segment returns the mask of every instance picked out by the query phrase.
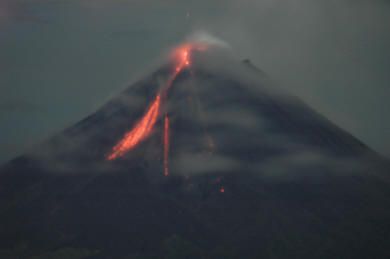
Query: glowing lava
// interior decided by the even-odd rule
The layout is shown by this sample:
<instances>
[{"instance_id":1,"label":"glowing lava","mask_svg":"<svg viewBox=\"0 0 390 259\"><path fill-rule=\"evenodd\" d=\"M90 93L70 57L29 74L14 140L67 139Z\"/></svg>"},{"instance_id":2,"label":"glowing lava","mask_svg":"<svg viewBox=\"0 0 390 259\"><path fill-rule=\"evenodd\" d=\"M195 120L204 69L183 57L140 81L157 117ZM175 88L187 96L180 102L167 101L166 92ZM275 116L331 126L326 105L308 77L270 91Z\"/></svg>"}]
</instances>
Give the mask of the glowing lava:
<instances>
[{"instance_id":1,"label":"glowing lava","mask_svg":"<svg viewBox=\"0 0 390 259\"><path fill-rule=\"evenodd\" d=\"M113 160L124 155L127 152L132 149L136 146L142 141L149 136L157 120L159 114L160 104L160 95L157 96L151 105L146 113L142 118L135 126L132 130L125 134L122 140L114 146L111 153L107 157L108 160Z\"/></svg>"},{"instance_id":2,"label":"glowing lava","mask_svg":"<svg viewBox=\"0 0 390 259\"><path fill-rule=\"evenodd\" d=\"M176 66L175 70L176 72L180 72L183 68L190 65L191 63L191 59L190 55L195 46L194 46L190 44L184 44L176 49L173 53L174 58L176 61Z\"/></svg>"},{"instance_id":3,"label":"glowing lava","mask_svg":"<svg viewBox=\"0 0 390 259\"><path fill-rule=\"evenodd\" d=\"M163 91L166 95L173 83L177 77L183 70L185 68L190 66L191 64L191 51L192 51L194 47L189 44L185 44L175 49L172 54L172 59L175 61L174 70L170 77L169 78L165 87Z\"/></svg>"},{"instance_id":4,"label":"glowing lava","mask_svg":"<svg viewBox=\"0 0 390 259\"><path fill-rule=\"evenodd\" d=\"M204 44L196 43L188 43L182 45L178 47L172 52L171 57L175 62L174 69L174 70L166 85L166 87L164 91L167 92L179 74L186 68L191 66L192 64L192 59L191 54L195 51L202 51L206 50L206 46Z\"/></svg>"},{"instance_id":5,"label":"glowing lava","mask_svg":"<svg viewBox=\"0 0 390 259\"><path fill-rule=\"evenodd\" d=\"M191 53L195 50L201 51L206 49L206 46L197 44L192 44L188 43L180 46L172 52L172 58L174 62L174 69L172 73L169 77L165 86L160 90L152 104L149 107L146 113L134 127L128 132L125 135L112 149L111 153L105 158L108 160L114 160L122 156L126 153L133 149L150 135L155 125L160 114L160 109L162 105L166 105L166 103L168 92L176 78L183 70L191 65ZM168 116L165 112L164 116L163 129L163 159L164 175L169 176L169 160L170 138L170 121Z\"/></svg>"},{"instance_id":6,"label":"glowing lava","mask_svg":"<svg viewBox=\"0 0 390 259\"><path fill-rule=\"evenodd\" d=\"M169 174L169 150L170 144L169 135L170 125L169 118L166 114L164 121L164 135L163 139L164 149L164 176L168 176Z\"/></svg>"}]
</instances>

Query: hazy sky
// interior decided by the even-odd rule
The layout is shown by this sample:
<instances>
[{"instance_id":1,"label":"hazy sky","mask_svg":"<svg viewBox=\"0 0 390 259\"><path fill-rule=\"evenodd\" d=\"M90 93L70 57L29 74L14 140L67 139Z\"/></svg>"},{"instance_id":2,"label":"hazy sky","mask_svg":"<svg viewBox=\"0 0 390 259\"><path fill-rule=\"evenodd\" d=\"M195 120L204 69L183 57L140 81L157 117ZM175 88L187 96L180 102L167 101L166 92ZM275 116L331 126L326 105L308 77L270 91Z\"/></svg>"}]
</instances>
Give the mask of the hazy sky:
<instances>
[{"instance_id":1,"label":"hazy sky","mask_svg":"<svg viewBox=\"0 0 390 259\"><path fill-rule=\"evenodd\" d=\"M41 141L86 116L131 82L151 69L155 63L168 48L196 30L205 30L229 43L237 57L249 58L289 92L299 96L317 110L376 150L390 157L390 56L390 2L383 0L229 0L202 0L196 1L172 0L0 0L0 162L13 157L32 145Z\"/></svg>"}]
</instances>

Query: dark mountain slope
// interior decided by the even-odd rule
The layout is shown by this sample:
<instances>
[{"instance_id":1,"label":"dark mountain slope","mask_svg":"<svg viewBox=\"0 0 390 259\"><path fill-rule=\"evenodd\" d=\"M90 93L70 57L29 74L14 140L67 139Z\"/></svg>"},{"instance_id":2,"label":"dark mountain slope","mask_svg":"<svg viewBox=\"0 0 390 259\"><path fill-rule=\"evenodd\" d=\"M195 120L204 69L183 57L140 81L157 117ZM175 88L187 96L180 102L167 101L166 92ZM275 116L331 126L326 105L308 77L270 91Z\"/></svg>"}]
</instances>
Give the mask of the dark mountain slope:
<instances>
[{"instance_id":1,"label":"dark mountain slope","mask_svg":"<svg viewBox=\"0 0 390 259\"><path fill-rule=\"evenodd\" d=\"M107 155L123 136L139 121L163 84L170 77L171 63L127 89L95 113L24 155L3 166L0 175L0 244L3 258L60 258L127 258L389 258L390 226L390 191L388 181L388 163L364 144L317 113L298 99L274 88L265 77L244 64L212 65L199 58L191 67L182 71L175 79L150 136L123 156L113 161L107 160ZM163 177L163 114L169 115L171 123L170 130L169 177Z\"/></svg>"}]
</instances>

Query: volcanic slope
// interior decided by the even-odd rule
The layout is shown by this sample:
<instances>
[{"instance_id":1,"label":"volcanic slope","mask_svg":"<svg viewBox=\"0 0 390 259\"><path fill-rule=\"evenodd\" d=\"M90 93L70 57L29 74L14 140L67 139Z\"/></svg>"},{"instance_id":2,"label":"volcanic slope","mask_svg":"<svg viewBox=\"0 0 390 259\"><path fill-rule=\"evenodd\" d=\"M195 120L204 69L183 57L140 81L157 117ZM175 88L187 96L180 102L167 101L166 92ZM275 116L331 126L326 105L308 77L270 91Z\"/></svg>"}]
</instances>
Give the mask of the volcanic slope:
<instances>
[{"instance_id":1,"label":"volcanic slope","mask_svg":"<svg viewBox=\"0 0 390 259\"><path fill-rule=\"evenodd\" d=\"M189 44L177 48L168 62L153 73L129 87L90 116L19 157L2 166L0 176L0 258L390 258L390 212L389 163L361 142L316 112L300 100L279 89L265 75L248 61L239 62L219 51Z\"/></svg>"}]
</instances>

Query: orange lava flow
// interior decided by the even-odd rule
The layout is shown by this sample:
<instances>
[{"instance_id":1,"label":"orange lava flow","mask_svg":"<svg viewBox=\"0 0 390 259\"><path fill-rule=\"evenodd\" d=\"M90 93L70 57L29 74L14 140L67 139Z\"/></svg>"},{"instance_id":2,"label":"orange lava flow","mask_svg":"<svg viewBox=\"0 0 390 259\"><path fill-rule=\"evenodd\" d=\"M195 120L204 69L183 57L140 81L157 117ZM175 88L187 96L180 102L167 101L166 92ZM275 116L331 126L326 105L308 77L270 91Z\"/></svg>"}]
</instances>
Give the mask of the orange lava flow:
<instances>
[{"instance_id":1,"label":"orange lava flow","mask_svg":"<svg viewBox=\"0 0 390 259\"><path fill-rule=\"evenodd\" d=\"M166 104L168 92L178 75L186 68L191 66L191 53L195 50L201 51L206 49L206 46L198 44L192 44L188 43L180 46L172 52L172 59L174 62L174 69L170 75L166 83L159 92L145 114L136 124L131 130L127 132L124 136L112 149L105 159L110 160L114 160L124 155L129 151L133 149L150 135L158 119L161 107ZM164 176L169 176L169 161L170 139L170 121L168 115L165 114L163 124L163 158ZM208 141L210 147L214 147L212 139Z\"/></svg>"},{"instance_id":2,"label":"orange lava flow","mask_svg":"<svg viewBox=\"0 0 390 259\"><path fill-rule=\"evenodd\" d=\"M164 135L163 139L164 147L164 176L168 176L169 174L169 152L170 144L169 135L170 125L169 118L166 114L164 121Z\"/></svg>"},{"instance_id":3,"label":"orange lava flow","mask_svg":"<svg viewBox=\"0 0 390 259\"><path fill-rule=\"evenodd\" d=\"M157 95L155 99L144 116L141 119L134 127L133 129L126 133L124 137L114 146L111 153L107 157L108 160L113 160L124 155L127 152L132 149L150 135L157 120L160 108L160 95Z\"/></svg>"},{"instance_id":4,"label":"orange lava flow","mask_svg":"<svg viewBox=\"0 0 390 259\"><path fill-rule=\"evenodd\" d=\"M190 55L191 52L193 48L193 46L189 44L185 44L182 46L177 48L174 53L175 58L177 62L176 68L175 70L176 72L180 72L183 68L190 65L191 64Z\"/></svg>"},{"instance_id":5,"label":"orange lava flow","mask_svg":"<svg viewBox=\"0 0 390 259\"><path fill-rule=\"evenodd\" d=\"M175 64L174 70L172 74L168 80L166 86L164 90L165 94L169 90L173 83L176 78L184 68L188 67L191 63L191 59L190 55L191 53L192 45L187 44L177 48L173 53L173 58L175 61L176 66Z\"/></svg>"},{"instance_id":6,"label":"orange lava flow","mask_svg":"<svg viewBox=\"0 0 390 259\"><path fill-rule=\"evenodd\" d=\"M173 73L169 79L167 83L165 91L168 91L171 86L172 86L173 82L176 78L186 67L190 67L192 63L191 58L191 53L196 50L197 51L203 51L207 48L204 45L187 43L180 46L175 49L172 53L172 58L175 62L175 65Z\"/></svg>"}]
</instances>

